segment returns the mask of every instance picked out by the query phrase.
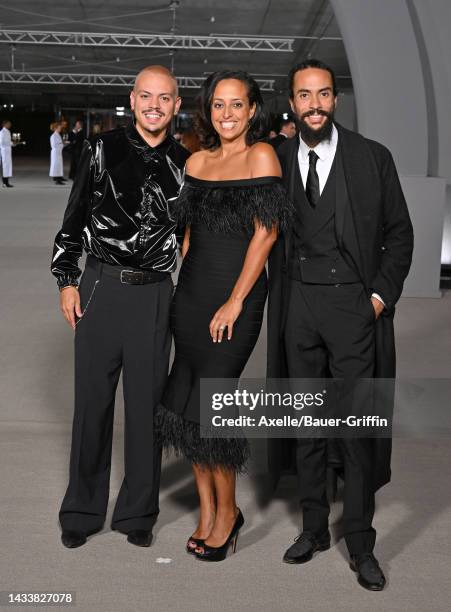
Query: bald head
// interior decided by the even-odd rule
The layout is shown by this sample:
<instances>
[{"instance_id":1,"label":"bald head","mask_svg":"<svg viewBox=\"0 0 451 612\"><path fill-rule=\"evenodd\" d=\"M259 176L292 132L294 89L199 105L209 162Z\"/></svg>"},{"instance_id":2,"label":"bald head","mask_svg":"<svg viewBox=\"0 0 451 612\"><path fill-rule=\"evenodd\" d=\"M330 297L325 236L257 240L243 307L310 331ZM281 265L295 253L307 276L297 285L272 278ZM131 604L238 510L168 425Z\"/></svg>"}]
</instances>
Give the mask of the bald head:
<instances>
[{"instance_id":1,"label":"bald head","mask_svg":"<svg viewBox=\"0 0 451 612\"><path fill-rule=\"evenodd\" d=\"M175 77L171 71L167 68L163 66L159 65L149 65L141 70L138 74L135 79L134 86L134 91L137 92L141 87L143 81L147 82L147 81L153 77L165 77L173 83L174 93L177 97L178 93L178 88L177 81Z\"/></svg>"},{"instance_id":2,"label":"bald head","mask_svg":"<svg viewBox=\"0 0 451 612\"><path fill-rule=\"evenodd\" d=\"M151 65L140 71L135 80L134 87L130 95L131 108L134 112L136 128L143 138L152 146L156 146L165 136L173 118L180 108L181 100L178 95L177 82L172 72L163 66Z\"/></svg>"}]
</instances>

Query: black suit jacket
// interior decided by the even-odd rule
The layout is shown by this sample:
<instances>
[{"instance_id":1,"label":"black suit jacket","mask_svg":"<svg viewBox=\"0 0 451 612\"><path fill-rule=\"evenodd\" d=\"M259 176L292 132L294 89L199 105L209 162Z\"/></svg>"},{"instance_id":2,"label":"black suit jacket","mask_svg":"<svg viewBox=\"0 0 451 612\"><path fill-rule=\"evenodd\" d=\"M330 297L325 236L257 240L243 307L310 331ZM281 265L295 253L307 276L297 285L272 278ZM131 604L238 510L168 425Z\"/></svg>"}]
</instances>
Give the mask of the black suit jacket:
<instances>
[{"instance_id":1,"label":"black suit jacket","mask_svg":"<svg viewBox=\"0 0 451 612\"><path fill-rule=\"evenodd\" d=\"M396 368L393 320L396 303L401 295L403 284L411 265L413 245L413 231L408 210L392 156L386 147L336 124L344 174L346 198L338 198L335 214L336 235L343 252L354 264L369 295L373 292L379 293L387 306L376 323L376 353L375 378L395 378ZM287 264L293 244L291 232L280 236L269 257L268 346L267 378L282 378L287 376L283 338L285 311L289 298L289 284L287 274ZM286 142L277 149L282 168L284 181L289 197L295 202L302 187L297 170L299 141L297 137ZM387 439L375 440L375 464L374 489L378 488L390 480L391 441ZM270 467L275 477L280 469L280 449L274 441L270 455Z\"/></svg>"}]
</instances>

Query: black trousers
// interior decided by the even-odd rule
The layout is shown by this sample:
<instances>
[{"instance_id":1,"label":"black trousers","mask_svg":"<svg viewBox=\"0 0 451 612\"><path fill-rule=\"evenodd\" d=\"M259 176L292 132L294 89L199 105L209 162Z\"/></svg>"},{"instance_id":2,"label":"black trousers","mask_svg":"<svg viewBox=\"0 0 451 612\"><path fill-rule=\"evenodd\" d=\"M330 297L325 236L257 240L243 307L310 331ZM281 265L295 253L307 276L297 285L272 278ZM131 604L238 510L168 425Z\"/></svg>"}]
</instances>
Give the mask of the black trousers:
<instances>
[{"instance_id":1,"label":"black trousers","mask_svg":"<svg viewBox=\"0 0 451 612\"><path fill-rule=\"evenodd\" d=\"M323 285L305 284L293 279L291 289L284 336L289 378L323 378L329 376L348 380L373 377L375 361L375 317L373 307L361 284ZM373 551L376 533L372 525L374 513L374 492L371 459L371 439L342 438L335 440L344 460L344 506L343 511L344 535L350 554L357 554ZM312 439L298 439L296 457L304 530L319 535L328 529L329 506L326 491L327 440L322 438Z\"/></svg>"},{"instance_id":2,"label":"black trousers","mask_svg":"<svg viewBox=\"0 0 451 612\"><path fill-rule=\"evenodd\" d=\"M169 309L173 288L170 275L164 281L142 285L124 284L107 274L107 267L90 256L80 284L80 293L83 316L77 323L75 334L75 406L73 424L69 483L59 515L62 528L92 533L102 528L108 505L115 395L120 373L122 369L125 413L125 474L115 506L112 522L113 529L126 533L134 529L151 529L159 511L158 503L161 462L161 451L154 443L154 411L160 399L167 376L171 338L169 330Z\"/></svg>"}]
</instances>

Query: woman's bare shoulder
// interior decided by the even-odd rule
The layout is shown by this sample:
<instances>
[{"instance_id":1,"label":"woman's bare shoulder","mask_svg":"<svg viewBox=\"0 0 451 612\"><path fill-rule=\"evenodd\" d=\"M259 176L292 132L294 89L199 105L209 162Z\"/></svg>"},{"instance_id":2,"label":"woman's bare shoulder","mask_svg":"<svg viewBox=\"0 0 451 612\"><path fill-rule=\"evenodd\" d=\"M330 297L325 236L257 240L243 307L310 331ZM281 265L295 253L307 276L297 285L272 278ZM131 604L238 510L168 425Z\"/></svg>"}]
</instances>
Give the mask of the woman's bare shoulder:
<instances>
[{"instance_id":1,"label":"woman's bare shoulder","mask_svg":"<svg viewBox=\"0 0 451 612\"><path fill-rule=\"evenodd\" d=\"M253 179L261 176L282 176L280 164L274 149L269 143L259 142L249 148L248 157L249 168Z\"/></svg>"},{"instance_id":2,"label":"woman's bare shoulder","mask_svg":"<svg viewBox=\"0 0 451 612\"><path fill-rule=\"evenodd\" d=\"M187 159L186 164L186 173L192 176L197 176L201 173L205 163L211 154L208 150L201 150L194 153Z\"/></svg>"}]
</instances>

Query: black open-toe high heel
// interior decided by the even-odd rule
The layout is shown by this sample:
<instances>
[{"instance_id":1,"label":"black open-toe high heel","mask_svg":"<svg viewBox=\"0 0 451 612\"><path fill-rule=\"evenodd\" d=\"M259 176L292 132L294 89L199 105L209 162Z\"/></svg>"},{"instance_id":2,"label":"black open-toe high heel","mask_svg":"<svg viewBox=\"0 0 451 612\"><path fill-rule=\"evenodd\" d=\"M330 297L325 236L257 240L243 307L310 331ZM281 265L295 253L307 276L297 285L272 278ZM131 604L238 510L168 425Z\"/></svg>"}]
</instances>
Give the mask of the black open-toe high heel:
<instances>
[{"instance_id":1,"label":"black open-toe high heel","mask_svg":"<svg viewBox=\"0 0 451 612\"><path fill-rule=\"evenodd\" d=\"M232 552L235 553L236 549L238 536L240 528L244 525L244 517L239 509L237 517L230 533L224 544L219 547L213 547L202 543L203 552L197 552L197 548L195 551L196 558L205 561L215 562L224 560L226 558L229 547L232 546Z\"/></svg>"},{"instance_id":2,"label":"black open-toe high heel","mask_svg":"<svg viewBox=\"0 0 451 612\"><path fill-rule=\"evenodd\" d=\"M195 549L204 546L204 539L194 538L195 537L190 537L187 542L186 547L186 551L190 554L195 554ZM195 546L190 546L190 542L195 544Z\"/></svg>"}]
</instances>

